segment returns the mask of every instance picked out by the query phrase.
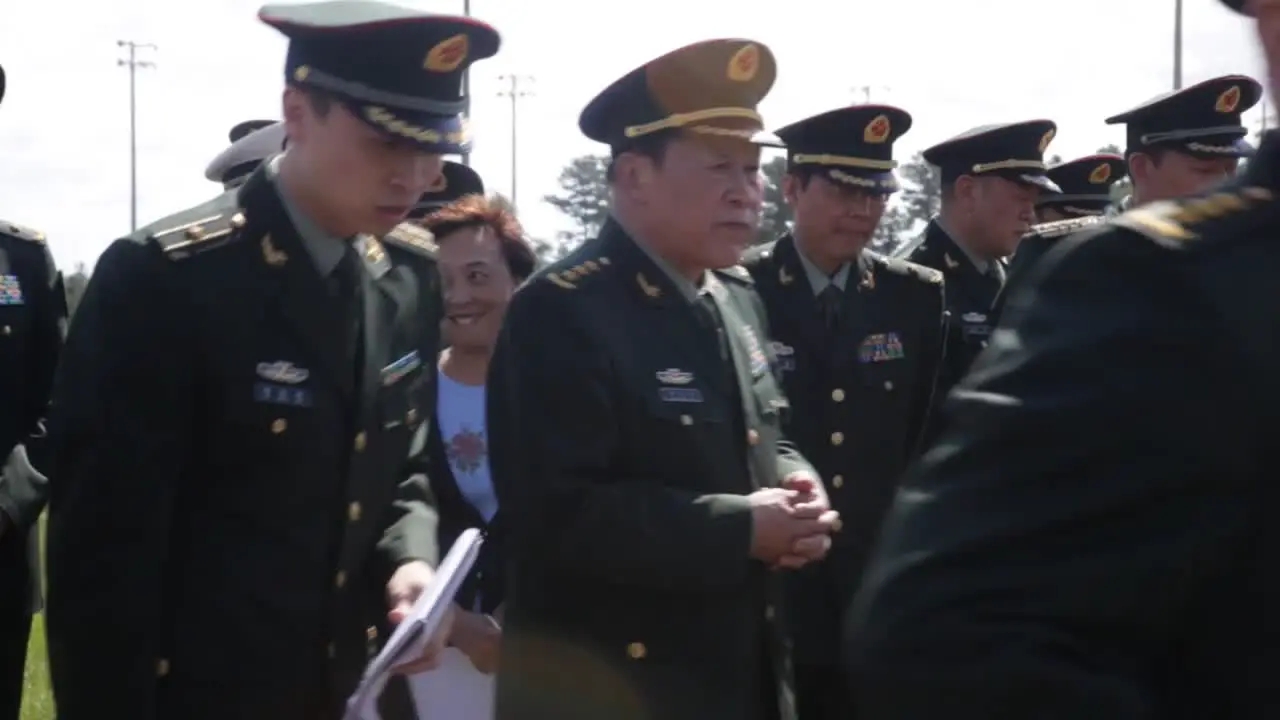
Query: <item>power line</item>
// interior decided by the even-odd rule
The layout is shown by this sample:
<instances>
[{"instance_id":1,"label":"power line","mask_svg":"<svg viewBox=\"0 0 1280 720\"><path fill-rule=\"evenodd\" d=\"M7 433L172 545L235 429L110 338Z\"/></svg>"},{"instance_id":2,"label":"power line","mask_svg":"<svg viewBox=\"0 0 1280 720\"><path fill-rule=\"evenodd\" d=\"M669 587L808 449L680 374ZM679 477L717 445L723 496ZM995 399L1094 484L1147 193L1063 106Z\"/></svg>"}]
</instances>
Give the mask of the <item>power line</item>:
<instances>
[{"instance_id":1,"label":"power line","mask_svg":"<svg viewBox=\"0 0 1280 720\"><path fill-rule=\"evenodd\" d=\"M517 147L518 131L518 102L520 98L530 96L532 92L521 88L521 82L534 83L534 77L511 74L499 76L499 80L509 83L509 89L499 92L498 97L509 97L511 105L511 183L510 198L513 208L517 207L518 152Z\"/></svg>"},{"instance_id":2,"label":"power line","mask_svg":"<svg viewBox=\"0 0 1280 720\"><path fill-rule=\"evenodd\" d=\"M118 40L117 46L128 50L128 59L120 58L117 62L118 66L127 67L129 72L130 148L130 185L131 207L131 231L137 231L137 160L136 95L136 73L139 68L155 68L155 62L138 59L138 51L144 49L157 50L157 45L146 43L139 43L129 40Z\"/></svg>"}]
</instances>

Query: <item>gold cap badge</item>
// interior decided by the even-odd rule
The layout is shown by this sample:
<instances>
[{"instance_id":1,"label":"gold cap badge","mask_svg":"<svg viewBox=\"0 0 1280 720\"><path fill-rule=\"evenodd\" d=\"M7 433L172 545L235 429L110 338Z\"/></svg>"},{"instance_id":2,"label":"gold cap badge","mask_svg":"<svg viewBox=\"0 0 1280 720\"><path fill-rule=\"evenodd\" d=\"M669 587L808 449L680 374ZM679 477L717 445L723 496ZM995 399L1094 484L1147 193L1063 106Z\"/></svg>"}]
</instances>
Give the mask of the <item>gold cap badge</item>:
<instances>
[{"instance_id":1,"label":"gold cap badge","mask_svg":"<svg viewBox=\"0 0 1280 720\"><path fill-rule=\"evenodd\" d=\"M1237 85L1233 85L1218 96L1215 105L1215 110L1220 113L1230 113L1236 110L1240 102L1241 96L1241 88Z\"/></svg>"},{"instance_id":2,"label":"gold cap badge","mask_svg":"<svg viewBox=\"0 0 1280 720\"><path fill-rule=\"evenodd\" d=\"M1043 154L1057 133L1055 129L1049 129L1042 137L1039 143L1039 153Z\"/></svg>"},{"instance_id":3,"label":"gold cap badge","mask_svg":"<svg viewBox=\"0 0 1280 720\"><path fill-rule=\"evenodd\" d=\"M1107 163L1103 163L1096 167L1087 178L1091 184L1104 184L1111 178L1111 166Z\"/></svg>"},{"instance_id":4,"label":"gold cap badge","mask_svg":"<svg viewBox=\"0 0 1280 720\"><path fill-rule=\"evenodd\" d=\"M469 37L464 34L457 34L438 43L430 49L424 61L424 68L429 71L438 72L452 72L466 59L469 49Z\"/></svg>"},{"instance_id":5,"label":"gold cap badge","mask_svg":"<svg viewBox=\"0 0 1280 720\"><path fill-rule=\"evenodd\" d=\"M864 130L864 142L874 144L879 144L885 142L889 135L891 130L891 124L887 115L881 115L877 116L872 120L868 124Z\"/></svg>"},{"instance_id":6,"label":"gold cap badge","mask_svg":"<svg viewBox=\"0 0 1280 720\"><path fill-rule=\"evenodd\" d=\"M747 82L753 79L759 70L760 60L760 50L756 44L750 43L737 50L729 61L726 72L728 78L733 81L740 82Z\"/></svg>"}]
</instances>

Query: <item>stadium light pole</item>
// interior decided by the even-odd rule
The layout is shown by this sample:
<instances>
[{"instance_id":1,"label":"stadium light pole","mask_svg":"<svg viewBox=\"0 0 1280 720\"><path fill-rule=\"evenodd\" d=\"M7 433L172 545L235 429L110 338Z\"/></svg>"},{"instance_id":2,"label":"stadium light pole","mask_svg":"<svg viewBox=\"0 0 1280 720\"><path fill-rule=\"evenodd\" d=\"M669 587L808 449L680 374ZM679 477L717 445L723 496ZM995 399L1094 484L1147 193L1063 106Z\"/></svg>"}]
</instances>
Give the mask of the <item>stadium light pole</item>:
<instances>
[{"instance_id":1,"label":"stadium light pole","mask_svg":"<svg viewBox=\"0 0 1280 720\"><path fill-rule=\"evenodd\" d=\"M151 61L139 60L136 53L141 49L158 49L154 44L136 42L129 40L118 40L117 46L128 50L128 59L120 58L117 62L118 66L127 67L129 72L130 151L131 232L137 231L137 148L136 111L136 71L140 68L154 68L155 64Z\"/></svg>"}]
</instances>

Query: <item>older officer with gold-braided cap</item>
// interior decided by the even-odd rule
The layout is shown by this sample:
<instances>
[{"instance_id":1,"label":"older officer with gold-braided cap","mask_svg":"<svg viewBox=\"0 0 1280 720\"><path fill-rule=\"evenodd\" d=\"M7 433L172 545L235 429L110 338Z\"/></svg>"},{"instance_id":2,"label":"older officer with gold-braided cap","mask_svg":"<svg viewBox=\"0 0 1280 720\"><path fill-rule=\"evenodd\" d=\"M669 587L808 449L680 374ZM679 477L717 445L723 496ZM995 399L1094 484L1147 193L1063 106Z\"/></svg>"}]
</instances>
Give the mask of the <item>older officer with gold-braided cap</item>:
<instances>
[{"instance_id":1,"label":"older officer with gold-braided cap","mask_svg":"<svg viewBox=\"0 0 1280 720\"><path fill-rule=\"evenodd\" d=\"M781 437L781 418L787 403L773 375L764 316L749 274L736 262L756 233L762 200L759 141L770 141L757 108L775 81L775 61L767 46L747 40L729 39L697 43L664 55L626 74L590 102L579 119L584 134L611 147L612 215L596 240L534 275L511 301L488 375L490 454L494 484L512 540L504 641L496 699L496 719L605 718L612 720L790 720L793 716L789 653L781 612L779 567L798 567L824 556L835 522L815 470Z\"/></svg>"}]
</instances>

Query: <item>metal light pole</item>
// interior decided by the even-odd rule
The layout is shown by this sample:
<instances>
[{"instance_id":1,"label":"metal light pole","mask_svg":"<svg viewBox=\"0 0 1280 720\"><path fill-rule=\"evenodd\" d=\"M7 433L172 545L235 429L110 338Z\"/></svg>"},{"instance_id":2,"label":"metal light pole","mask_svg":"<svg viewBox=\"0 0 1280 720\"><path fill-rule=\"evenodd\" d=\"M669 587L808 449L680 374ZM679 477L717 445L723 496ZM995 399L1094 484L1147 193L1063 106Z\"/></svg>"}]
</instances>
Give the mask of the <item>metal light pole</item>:
<instances>
[{"instance_id":1,"label":"metal light pole","mask_svg":"<svg viewBox=\"0 0 1280 720\"><path fill-rule=\"evenodd\" d=\"M1174 42L1173 55L1173 90L1179 90L1182 88L1182 40L1183 18L1183 0L1175 0Z\"/></svg>"},{"instance_id":2,"label":"metal light pole","mask_svg":"<svg viewBox=\"0 0 1280 720\"><path fill-rule=\"evenodd\" d=\"M119 47L128 49L128 59L120 58L117 62L118 66L127 67L129 72L130 114L130 184L131 206L131 231L137 231L137 142L136 119L136 72L138 68L155 68L155 63L137 59L137 51L141 49L158 49L154 44L142 43L126 40L120 40L116 43Z\"/></svg>"},{"instance_id":3,"label":"metal light pole","mask_svg":"<svg viewBox=\"0 0 1280 720\"><path fill-rule=\"evenodd\" d=\"M520 88L520 82L532 82L533 78L528 76L513 75L502 75L498 78L509 83L509 89L498 93L499 97L510 97L511 107L511 202L513 208L517 208L517 184L518 162L517 142L518 136L518 99L533 94Z\"/></svg>"},{"instance_id":4,"label":"metal light pole","mask_svg":"<svg viewBox=\"0 0 1280 720\"><path fill-rule=\"evenodd\" d=\"M865 104L870 104L873 90L887 91L891 89L886 86L876 86L864 85L862 86L856 86L851 90L856 93L861 93L863 96Z\"/></svg>"},{"instance_id":5,"label":"metal light pole","mask_svg":"<svg viewBox=\"0 0 1280 720\"><path fill-rule=\"evenodd\" d=\"M464 70L462 90L465 100L465 105L463 115L464 119L469 123L470 117L471 100L470 65ZM464 0L464 15L471 18L471 4L470 0ZM462 153L462 164L470 167L470 151Z\"/></svg>"}]
</instances>

